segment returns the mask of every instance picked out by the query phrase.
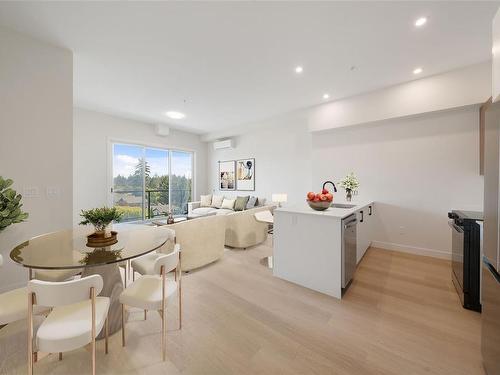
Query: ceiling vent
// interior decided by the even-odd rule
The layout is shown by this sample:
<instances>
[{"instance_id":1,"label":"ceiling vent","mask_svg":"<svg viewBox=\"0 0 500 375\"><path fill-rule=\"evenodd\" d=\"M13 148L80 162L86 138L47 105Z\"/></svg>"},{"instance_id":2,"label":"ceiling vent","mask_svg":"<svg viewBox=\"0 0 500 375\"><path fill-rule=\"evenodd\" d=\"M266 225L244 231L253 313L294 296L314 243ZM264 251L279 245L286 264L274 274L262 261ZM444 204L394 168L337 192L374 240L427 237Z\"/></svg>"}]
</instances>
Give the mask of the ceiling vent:
<instances>
[{"instance_id":1,"label":"ceiling vent","mask_svg":"<svg viewBox=\"0 0 500 375\"><path fill-rule=\"evenodd\" d=\"M170 130L169 126L168 126L164 124L156 124L155 127L156 134L159 136L165 137L169 136Z\"/></svg>"}]
</instances>

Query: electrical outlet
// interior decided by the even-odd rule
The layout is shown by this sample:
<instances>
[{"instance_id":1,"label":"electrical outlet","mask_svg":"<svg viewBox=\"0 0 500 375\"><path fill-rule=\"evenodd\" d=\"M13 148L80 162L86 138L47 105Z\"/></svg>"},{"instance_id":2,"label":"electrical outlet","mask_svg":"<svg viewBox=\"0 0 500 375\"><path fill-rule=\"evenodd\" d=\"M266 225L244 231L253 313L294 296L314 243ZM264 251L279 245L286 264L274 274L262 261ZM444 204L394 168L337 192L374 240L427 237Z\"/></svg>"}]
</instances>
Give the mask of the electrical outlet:
<instances>
[{"instance_id":1,"label":"electrical outlet","mask_svg":"<svg viewBox=\"0 0 500 375\"><path fill-rule=\"evenodd\" d=\"M35 186L31 186L33 187L23 187L23 194L22 194L24 198L38 198L39 196L39 188Z\"/></svg>"},{"instance_id":2,"label":"electrical outlet","mask_svg":"<svg viewBox=\"0 0 500 375\"><path fill-rule=\"evenodd\" d=\"M58 187L47 187L46 190L46 194L47 198L58 198L61 194L60 188Z\"/></svg>"}]
</instances>

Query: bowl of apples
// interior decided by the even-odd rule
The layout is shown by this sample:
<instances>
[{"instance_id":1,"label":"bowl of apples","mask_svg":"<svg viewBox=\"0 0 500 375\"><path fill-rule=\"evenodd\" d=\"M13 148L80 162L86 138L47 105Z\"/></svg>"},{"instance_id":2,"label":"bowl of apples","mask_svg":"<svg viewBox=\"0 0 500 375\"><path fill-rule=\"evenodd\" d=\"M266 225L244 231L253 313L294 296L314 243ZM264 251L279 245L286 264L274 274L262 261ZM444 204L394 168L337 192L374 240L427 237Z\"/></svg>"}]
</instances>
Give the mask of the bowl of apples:
<instances>
[{"instance_id":1,"label":"bowl of apples","mask_svg":"<svg viewBox=\"0 0 500 375\"><path fill-rule=\"evenodd\" d=\"M317 194L313 192L309 192L307 195L307 202L312 209L319 211L323 211L329 208L333 200L333 196L327 189L323 188L321 192Z\"/></svg>"}]
</instances>

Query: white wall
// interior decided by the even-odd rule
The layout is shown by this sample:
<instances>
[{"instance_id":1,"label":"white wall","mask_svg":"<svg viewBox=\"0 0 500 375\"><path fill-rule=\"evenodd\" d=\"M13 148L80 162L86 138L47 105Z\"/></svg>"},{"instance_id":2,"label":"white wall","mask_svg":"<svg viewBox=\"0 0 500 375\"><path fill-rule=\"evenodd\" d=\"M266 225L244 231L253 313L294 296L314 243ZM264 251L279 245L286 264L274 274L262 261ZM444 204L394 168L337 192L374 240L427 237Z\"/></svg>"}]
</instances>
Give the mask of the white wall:
<instances>
[{"instance_id":1,"label":"white wall","mask_svg":"<svg viewBox=\"0 0 500 375\"><path fill-rule=\"evenodd\" d=\"M495 15L492 24L492 62L491 66L492 72L492 83L491 87L492 91L491 95L492 97L492 101L495 102L500 99L500 8Z\"/></svg>"},{"instance_id":2,"label":"white wall","mask_svg":"<svg viewBox=\"0 0 500 375\"><path fill-rule=\"evenodd\" d=\"M478 107L469 107L451 111L422 115L417 117L388 121L312 134L312 172L314 185L318 186L326 179L337 181L352 170L359 178L361 186L359 195L355 199L374 199L377 203L377 215L379 219L374 239L379 246L440 256L451 252L450 231L447 224L447 212L452 209L483 210L483 179L479 174L479 142Z\"/></svg>"},{"instance_id":3,"label":"white wall","mask_svg":"<svg viewBox=\"0 0 500 375\"><path fill-rule=\"evenodd\" d=\"M377 203L377 226L374 239L376 246L440 257L448 257L451 249L450 232L447 223L447 212L452 209L482 210L483 198L483 179L479 174L479 157L478 106L469 107L380 122L313 133L308 132L306 115L300 111L293 116L262 123L259 127L235 138L236 147L232 150L209 151L209 187L217 191L218 179L217 161L251 157L256 157L256 195L264 196L269 199L272 193L287 192L291 203L303 203L308 190L319 191L325 179L337 182L350 171L355 171L361 182L360 194L353 199L374 199ZM344 193L340 188L335 197L335 201L345 201Z\"/></svg>"},{"instance_id":4,"label":"white wall","mask_svg":"<svg viewBox=\"0 0 500 375\"><path fill-rule=\"evenodd\" d=\"M0 234L0 250L6 262L0 274L0 292L24 283L27 278L27 271L14 264L9 257L10 250L16 245L36 235L72 226L72 103L73 99L72 52L0 28L0 175L15 180L14 188L21 194L25 189L35 187L38 191L38 197L23 197L24 208L30 215L27 222L11 226ZM47 188L56 193L47 196Z\"/></svg>"},{"instance_id":5,"label":"white wall","mask_svg":"<svg viewBox=\"0 0 500 375\"><path fill-rule=\"evenodd\" d=\"M400 118L419 114L452 109L485 102L491 96L491 61L474 65L441 74L404 83L366 94L358 95L353 97L324 104L310 110L309 127L311 131L318 131L396 118Z\"/></svg>"},{"instance_id":6,"label":"white wall","mask_svg":"<svg viewBox=\"0 0 500 375\"><path fill-rule=\"evenodd\" d=\"M272 193L288 193L288 201L303 201L305 194L311 187L310 159L311 153L311 134L307 131L305 115L298 113L291 117L284 117L261 123L258 129L249 129L248 133L235 137L235 149L214 150L211 142L209 146L209 188L211 192L219 193L218 184L218 161L243 159L244 158L255 158L255 170L256 188L255 192L224 192L225 195L253 195L270 200Z\"/></svg>"},{"instance_id":7,"label":"white wall","mask_svg":"<svg viewBox=\"0 0 500 375\"><path fill-rule=\"evenodd\" d=\"M194 178L195 194L199 195L205 193L207 186L207 144L201 141L198 135L179 131L171 129L169 137L157 136L153 125L139 122L75 107L74 114L74 130L73 134L74 146L74 212L73 219L75 224L80 221L79 213L81 209L86 209L109 204L108 175L108 146L110 140L189 150L195 152L195 174Z\"/></svg>"}]
</instances>

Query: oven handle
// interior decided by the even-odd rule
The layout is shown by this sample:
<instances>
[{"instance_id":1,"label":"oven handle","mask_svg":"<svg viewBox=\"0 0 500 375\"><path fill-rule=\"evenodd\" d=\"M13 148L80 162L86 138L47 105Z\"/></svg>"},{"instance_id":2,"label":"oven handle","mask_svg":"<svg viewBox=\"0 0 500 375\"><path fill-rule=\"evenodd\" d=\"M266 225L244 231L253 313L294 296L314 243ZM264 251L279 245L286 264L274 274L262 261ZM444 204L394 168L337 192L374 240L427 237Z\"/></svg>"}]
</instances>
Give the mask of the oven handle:
<instances>
[{"instance_id":1,"label":"oven handle","mask_svg":"<svg viewBox=\"0 0 500 375\"><path fill-rule=\"evenodd\" d=\"M459 226L455 224L453 220L449 220L448 223L450 227L460 233L464 233L464 230Z\"/></svg>"}]
</instances>

